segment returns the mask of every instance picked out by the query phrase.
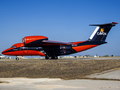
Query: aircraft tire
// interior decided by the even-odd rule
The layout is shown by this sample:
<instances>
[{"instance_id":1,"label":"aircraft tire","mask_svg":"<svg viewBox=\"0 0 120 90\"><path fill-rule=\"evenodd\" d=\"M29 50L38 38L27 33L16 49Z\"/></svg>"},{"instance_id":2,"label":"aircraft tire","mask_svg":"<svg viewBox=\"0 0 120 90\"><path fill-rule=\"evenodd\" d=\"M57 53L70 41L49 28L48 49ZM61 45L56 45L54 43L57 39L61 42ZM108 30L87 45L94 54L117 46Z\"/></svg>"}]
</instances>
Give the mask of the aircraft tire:
<instances>
[{"instance_id":1,"label":"aircraft tire","mask_svg":"<svg viewBox=\"0 0 120 90\"><path fill-rule=\"evenodd\" d=\"M46 54L45 59L49 59L49 58Z\"/></svg>"},{"instance_id":2,"label":"aircraft tire","mask_svg":"<svg viewBox=\"0 0 120 90\"><path fill-rule=\"evenodd\" d=\"M17 56L16 58L17 62L19 59Z\"/></svg>"},{"instance_id":3,"label":"aircraft tire","mask_svg":"<svg viewBox=\"0 0 120 90\"><path fill-rule=\"evenodd\" d=\"M58 57L57 56L53 56L52 59L58 59Z\"/></svg>"},{"instance_id":4,"label":"aircraft tire","mask_svg":"<svg viewBox=\"0 0 120 90\"><path fill-rule=\"evenodd\" d=\"M46 59L50 59L48 60L53 59L58 59L58 56L50 56L46 55L45 58Z\"/></svg>"},{"instance_id":5,"label":"aircraft tire","mask_svg":"<svg viewBox=\"0 0 120 90\"><path fill-rule=\"evenodd\" d=\"M58 56L55 56L55 59L58 59Z\"/></svg>"},{"instance_id":6,"label":"aircraft tire","mask_svg":"<svg viewBox=\"0 0 120 90\"><path fill-rule=\"evenodd\" d=\"M52 57L47 55L46 54L45 59L52 59Z\"/></svg>"}]
</instances>

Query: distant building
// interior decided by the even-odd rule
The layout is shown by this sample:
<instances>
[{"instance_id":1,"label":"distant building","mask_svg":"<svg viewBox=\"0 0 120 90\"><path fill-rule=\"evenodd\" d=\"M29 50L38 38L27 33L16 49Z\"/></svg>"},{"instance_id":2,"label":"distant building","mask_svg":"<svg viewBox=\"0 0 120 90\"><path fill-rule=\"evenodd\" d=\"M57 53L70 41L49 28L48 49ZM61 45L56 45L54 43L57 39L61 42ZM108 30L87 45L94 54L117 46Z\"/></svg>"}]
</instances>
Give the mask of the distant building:
<instances>
[{"instance_id":1,"label":"distant building","mask_svg":"<svg viewBox=\"0 0 120 90\"><path fill-rule=\"evenodd\" d=\"M62 58L74 58L74 56L65 56Z\"/></svg>"},{"instance_id":2,"label":"distant building","mask_svg":"<svg viewBox=\"0 0 120 90\"><path fill-rule=\"evenodd\" d=\"M5 59L5 56L0 56L0 59Z\"/></svg>"},{"instance_id":3,"label":"distant building","mask_svg":"<svg viewBox=\"0 0 120 90\"><path fill-rule=\"evenodd\" d=\"M93 56L95 57L100 57L97 55L97 54Z\"/></svg>"}]
</instances>

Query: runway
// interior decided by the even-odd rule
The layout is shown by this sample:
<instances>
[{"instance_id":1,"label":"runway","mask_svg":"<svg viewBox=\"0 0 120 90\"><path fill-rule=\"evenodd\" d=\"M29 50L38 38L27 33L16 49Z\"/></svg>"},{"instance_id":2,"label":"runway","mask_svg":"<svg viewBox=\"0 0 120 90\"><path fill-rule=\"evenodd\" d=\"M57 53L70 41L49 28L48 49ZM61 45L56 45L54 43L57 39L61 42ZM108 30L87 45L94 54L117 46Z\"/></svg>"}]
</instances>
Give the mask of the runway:
<instances>
[{"instance_id":1,"label":"runway","mask_svg":"<svg viewBox=\"0 0 120 90\"><path fill-rule=\"evenodd\" d=\"M120 57L87 57L83 58L60 58L57 60L69 60L67 59L72 60L120 60ZM42 58L43 59L39 58L37 58L33 59L35 58L27 59L26 58L24 59L25 58L19 60L33 60L31 59L38 60L46 60ZM0 59L0 61L15 61L17 59Z\"/></svg>"},{"instance_id":2,"label":"runway","mask_svg":"<svg viewBox=\"0 0 120 90\"><path fill-rule=\"evenodd\" d=\"M86 57L84 58L69 58L71 60L120 60L120 57ZM66 59L67 59L67 58L63 58Z\"/></svg>"}]
</instances>

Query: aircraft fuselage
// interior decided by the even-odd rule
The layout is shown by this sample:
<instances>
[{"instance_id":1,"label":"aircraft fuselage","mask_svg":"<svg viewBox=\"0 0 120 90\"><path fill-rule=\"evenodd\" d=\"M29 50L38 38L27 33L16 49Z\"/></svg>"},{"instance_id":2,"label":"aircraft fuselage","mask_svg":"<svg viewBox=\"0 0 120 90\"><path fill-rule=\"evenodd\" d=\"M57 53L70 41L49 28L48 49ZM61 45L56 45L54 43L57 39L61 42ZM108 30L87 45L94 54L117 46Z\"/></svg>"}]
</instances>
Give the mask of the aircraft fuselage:
<instances>
[{"instance_id":1,"label":"aircraft fuselage","mask_svg":"<svg viewBox=\"0 0 120 90\"><path fill-rule=\"evenodd\" d=\"M97 27L94 31L93 33L88 40L84 41L72 42L63 42L48 40L48 37L42 36L27 36L23 38L23 43L19 43L15 44L10 48L3 51L2 54L16 56L35 56L33 55L45 56L46 59L57 59L57 56L63 55L67 55L79 52L84 51L86 50L100 45L103 44L108 43L106 42L105 41L107 36L112 27L116 25L117 24L119 23L113 22L112 23L104 24L90 25L93 26L97 26Z\"/></svg>"}]
</instances>

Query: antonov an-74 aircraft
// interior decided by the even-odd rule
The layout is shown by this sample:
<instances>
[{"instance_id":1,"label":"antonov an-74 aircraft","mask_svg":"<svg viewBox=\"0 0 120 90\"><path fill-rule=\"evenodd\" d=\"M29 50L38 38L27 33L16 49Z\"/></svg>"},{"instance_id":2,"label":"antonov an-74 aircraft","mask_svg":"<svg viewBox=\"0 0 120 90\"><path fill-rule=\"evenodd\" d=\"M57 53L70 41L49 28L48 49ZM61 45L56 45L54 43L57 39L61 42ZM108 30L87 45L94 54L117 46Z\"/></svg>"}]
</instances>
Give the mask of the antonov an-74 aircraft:
<instances>
[{"instance_id":1,"label":"antonov an-74 aircraft","mask_svg":"<svg viewBox=\"0 0 120 90\"><path fill-rule=\"evenodd\" d=\"M103 44L108 43L106 42L105 41L107 36L111 28L117 24L118 24L117 22L114 22L105 24L101 24L89 25L92 26L97 26L96 28L88 40L84 41L72 42L63 42L48 40L48 37L42 36L27 36L23 38L23 43L19 43L15 44L10 48L7 49L2 52L2 54L7 55L9 55L16 56L16 59L16 60L20 60L19 59L17 56L33 56L34 55L45 56L45 59L58 59L58 56L65 55L67 55L83 51L100 45Z\"/></svg>"}]
</instances>

